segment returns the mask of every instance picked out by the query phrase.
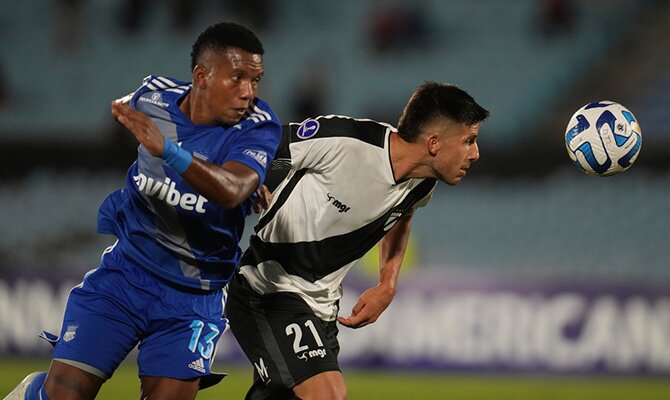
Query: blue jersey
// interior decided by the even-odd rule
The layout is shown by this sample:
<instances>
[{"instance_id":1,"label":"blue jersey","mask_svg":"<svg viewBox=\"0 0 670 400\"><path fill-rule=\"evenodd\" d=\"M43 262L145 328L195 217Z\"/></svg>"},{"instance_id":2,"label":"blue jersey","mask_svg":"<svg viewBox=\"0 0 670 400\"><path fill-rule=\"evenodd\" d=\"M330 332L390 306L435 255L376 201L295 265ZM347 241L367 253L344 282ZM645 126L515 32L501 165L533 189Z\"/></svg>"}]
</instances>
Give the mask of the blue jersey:
<instances>
[{"instance_id":1,"label":"blue jersey","mask_svg":"<svg viewBox=\"0 0 670 400\"><path fill-rule=\"evenodd\" d=\"M119 240L113 251L122 253L126 259L162 280L182 286L206 290L220 289L228 282L237 264L241 251L238 245L243 233L245 217L250 213L255 194L234 209L225 209L211 202L188 185L179 174L164 164L160 158L151 156L141 144L136 162L128 170L125 188L112 193L100 206L98 220L98 232L114 234ZM179 103L191 89L190 83L149 75L138 90L126 97L132 107L150 116L166 140L171 140L198 158L219 165L229 161L237 161L255 170L262 184L268 166L273 158L281 136L281 124L269 105L259 99L254 100L246 116L234 126L195 125L179 110Z\"/></svg>"}]
</instances>

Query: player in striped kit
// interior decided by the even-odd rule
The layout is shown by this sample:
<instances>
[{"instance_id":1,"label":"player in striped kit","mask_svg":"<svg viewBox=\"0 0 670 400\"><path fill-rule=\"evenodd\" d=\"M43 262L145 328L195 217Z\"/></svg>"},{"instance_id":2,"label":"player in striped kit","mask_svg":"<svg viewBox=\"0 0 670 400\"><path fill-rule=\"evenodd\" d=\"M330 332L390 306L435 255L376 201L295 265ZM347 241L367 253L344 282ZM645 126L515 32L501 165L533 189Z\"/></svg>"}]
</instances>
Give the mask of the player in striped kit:
<instances>
[{"instance_id":1,"label":"player in striped kit","mask_svg":"<svg viewBox=\"0 0 670 400\"><path fill-rule=\"evenodd\" d=\"M116 235L118 242L104 251L100 267L88 273L81 284L71 291L66 308L60 337L56 344L49 373L32 373L6 398L25 399L93 399L102 385L135 346L139 345L138 362L142 398L195 399L201 377L208 376L217 341L226 329L226 320L222 318L224 297L222 289L234 273L241 251L238 246L246 218L254 205L255 191L263 181L281 136L281 125L269 105L255 96L263 74L263 46L253 32L235 23L221 23L210 27L200 34L192 49L192 83L150 75L135 92L112 104L112 114L117 121L131 131L140 143L136 162L128 170L125 188L111 194L99 208L98 231Z\"/></svg>"},{"instance_id":2,"label":"player in striped kit","mask_svg":"<svg viewBox=\"0 0 670 400\"><path fill-rule=\"evenodd\" d=\"M240 263L239 271L230 282L226 310L234 334L255 369L255 381L246 399L346 399L346 386L337 361L339 349L336 321L354 329L375 322L395 296L399 271L409 235L414 210L427 204L438 180L454 185L459 183L472 163L479 158L477 140L480 123L488 117L488 111L479 106L471 96L453 85L426 83L415 91L400 118L398 128L379 122L332 115L309 119L286 128L268 179L268 186L274 186L274 171L285 171L286 175L273 192L270 208L263 213ZM364 292L348 317L338 317L342 279L355 262L378 242L380 243L380 274L379 285Z\"/></svg>"}]
</instances>

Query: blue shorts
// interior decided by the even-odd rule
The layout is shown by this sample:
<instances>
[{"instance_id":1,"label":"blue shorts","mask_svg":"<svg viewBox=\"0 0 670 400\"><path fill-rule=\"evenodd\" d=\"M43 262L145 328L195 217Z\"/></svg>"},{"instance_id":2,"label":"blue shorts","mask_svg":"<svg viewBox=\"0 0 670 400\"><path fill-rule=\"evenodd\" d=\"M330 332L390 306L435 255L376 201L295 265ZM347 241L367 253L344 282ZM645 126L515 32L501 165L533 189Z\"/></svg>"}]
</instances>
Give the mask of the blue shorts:
<instances>
[{"instance_id":1,"label":"blue shorts","mask_svg":"<svg viewBox=\"0 0 670 400\"><path fill-rule=\"evenodd\" d=\"M139 376L153 376L180 379L189 379L209 374L217 341L227 328L227 321L222 318L223 304L223 291L204 292L172 287L152 276L128 261L117 248L103 256L101 267L88 273L81 284L72 289L67 302L60 337L56 345L52 358L72 361L92 367L103 374L105 379L109 378L132 349L139 344L138 361Z\"/></svg>"}]
</instances>

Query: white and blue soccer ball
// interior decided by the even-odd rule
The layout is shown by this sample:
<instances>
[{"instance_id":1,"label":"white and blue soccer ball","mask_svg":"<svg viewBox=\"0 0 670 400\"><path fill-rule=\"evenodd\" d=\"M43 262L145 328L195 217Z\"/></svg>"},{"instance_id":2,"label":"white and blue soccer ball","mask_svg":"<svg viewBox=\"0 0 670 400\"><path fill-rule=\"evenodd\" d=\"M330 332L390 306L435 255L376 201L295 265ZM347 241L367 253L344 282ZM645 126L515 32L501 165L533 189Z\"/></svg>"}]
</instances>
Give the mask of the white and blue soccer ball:
<instances>
[{"instance_id":1,"label":"white and blue soccer ball","mask_svg":"<svg viewBox=\"0 0 670 400\"><path fill-rule=\"evenodd\" d=\"M608 176L620 173L628 169L634 163L640 152L642 140L640 127L634 115L622 105L612 101L599 101L587 104L575 112L571 118L565 133L565 142L568 153L573 162L585 173L596 176Z\"/></svg>"}]
</instances>

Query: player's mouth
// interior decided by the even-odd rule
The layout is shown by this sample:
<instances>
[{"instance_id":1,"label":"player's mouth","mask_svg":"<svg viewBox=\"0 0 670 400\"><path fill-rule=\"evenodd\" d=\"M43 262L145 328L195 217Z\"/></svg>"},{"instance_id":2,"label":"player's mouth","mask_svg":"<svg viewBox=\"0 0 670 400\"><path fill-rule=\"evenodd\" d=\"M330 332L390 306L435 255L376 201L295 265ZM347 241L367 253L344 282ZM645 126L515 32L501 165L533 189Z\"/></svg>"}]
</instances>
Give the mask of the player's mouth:
<instances>
[{"instance_id":1,"label":"player's mouth","mask_svg":"<svg viewBox=\"0 0 670 400\"><path fill-rule=\"evenodd\" d=\"M236 108L232 110L234 113L238 118L242 118L245 114L247 110L247 108Z\"/></svg>"}]
</instances>

